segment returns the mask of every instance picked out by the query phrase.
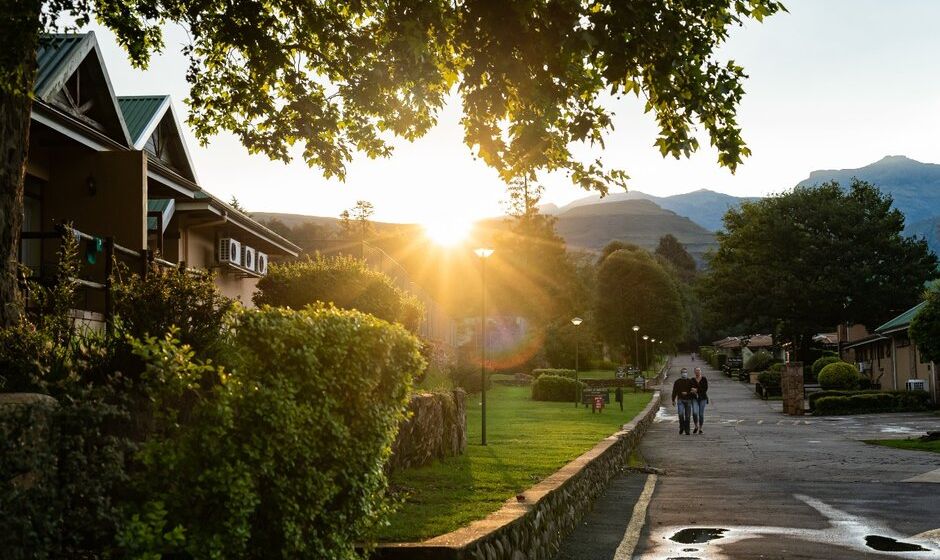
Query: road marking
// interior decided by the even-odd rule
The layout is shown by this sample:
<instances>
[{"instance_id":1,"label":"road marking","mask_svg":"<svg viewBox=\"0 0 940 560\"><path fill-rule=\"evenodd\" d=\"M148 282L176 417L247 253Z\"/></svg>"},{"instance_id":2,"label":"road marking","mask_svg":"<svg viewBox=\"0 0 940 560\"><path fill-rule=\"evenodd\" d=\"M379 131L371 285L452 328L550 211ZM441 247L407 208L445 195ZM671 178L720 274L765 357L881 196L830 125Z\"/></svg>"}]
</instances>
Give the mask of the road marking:
<instances>
[{"instance_id":1,"label":"road marking","mask_svg":"<svg viewBox=\"0 0 940 560\"><path fill-rule=\"evenodd\" d=\"M657 475L652 474L647 477L645 485L637 502L634 507L631 519L625 531L624 536L615 553L613 560L630 560L633 556L634 551L638 542L644 524L647 511L657 479Z\"/></svg>"}]
</instances>

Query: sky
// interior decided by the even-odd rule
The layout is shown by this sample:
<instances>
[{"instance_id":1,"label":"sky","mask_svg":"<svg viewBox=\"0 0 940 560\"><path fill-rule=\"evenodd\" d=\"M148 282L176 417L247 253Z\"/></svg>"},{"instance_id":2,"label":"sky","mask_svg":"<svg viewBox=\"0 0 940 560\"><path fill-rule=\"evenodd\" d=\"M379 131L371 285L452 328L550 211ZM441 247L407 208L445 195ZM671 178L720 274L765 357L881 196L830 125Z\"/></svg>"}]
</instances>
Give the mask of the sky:
<instances>
[{"instance_id":1,"label":"sky","mask_svg":"<svg viewBox=\"0 0 940 560\"><path fill-rule=\"evenodd\" d=\"M789 11L735 30L719 52L719 60L734 59L749 75L737 117L753 155L733 174L718 165L706 135L698 135L702 148L689 159L662 158L653 144L657 131L652 117L643 113L642 102L628 95L614 105L616 131L608 137L603 155L606 166L625 169L630 176L629 189L664 196L705 188L738 196L754 196L783 191L808 176L811 170L861 167L888 155L904 155L923 162L940 162L940 36L935 27L940 18L940 2L929 0L783 0ZM398 141L391 159L373 160L359 154L349 166L346 181L328 180L300 160L286 164L248 153L232 135L219 135L202 147L187 128L187 140L201 186L226 200L234 195L248 210L336 216L362 198L375 204L375 220L392 222L455 223L501 214L506 197L504 186L493 171L473 157L462 139L458 106L452 103L441 114L438 126L417 142ZM166 49L143 71L132 68L106 28L93 27L101 45L117 95L170 94L179 115L186 114L186 58L179 52L186 35L176 25L165 28ZM562 205L588 194L559 175L540 178L546 189L542 201Z\"/></svg>"}]
</instances>

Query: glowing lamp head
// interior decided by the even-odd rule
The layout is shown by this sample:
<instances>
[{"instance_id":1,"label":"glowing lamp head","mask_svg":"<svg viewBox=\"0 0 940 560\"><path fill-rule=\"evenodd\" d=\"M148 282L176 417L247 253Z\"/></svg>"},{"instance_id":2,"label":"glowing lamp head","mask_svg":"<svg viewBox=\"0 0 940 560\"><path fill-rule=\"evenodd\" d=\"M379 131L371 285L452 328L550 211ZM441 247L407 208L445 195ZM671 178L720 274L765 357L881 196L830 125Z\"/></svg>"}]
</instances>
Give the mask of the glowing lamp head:
<instances>
[{"instance_id":1,"label":"glowing lamp head","mask_svg":"<svg viewBox=\"0 0 940 560\"><path fill-rule=\"evenodd\" d=\"M490 257L494 252L494 250L490 248L478 248L473 251L477 256L484 259Z\"/></svg>"},{"instance_id":2,"label":"glowing lamp head","mask_svg":"<svg viewBox=\"0 0 940 560\"><path fill-rule=\"evenodd\" d=\"M645 340L645 341L649 339L649 336L647 335L643 335L643 340Z\"/></svg>"},{"instance_id":3,"label":"glowing lamp head","mask_svg":"<svg viewBox=\"0 0 940 560\"><path fill-rule=\"evenodd\" d=\"M632 330L635 332L639 331L640 327L635 325L635 326L632 327Z\"/></svg>"},{"instance_id":4,"label":"glowing lamp head","mask_svg":"<svg viewBox=\"0 0 940 560\"><path fill-rule=\"evenodd\" d=\"M575 326L576 326L580 325L583 321L580 317L576 317L571 319L571 323Z\"/></svg>"},{"instance_id":5,"label":"glowing lamp head","mask_svg":"<svg viewBox=\"0 0 940 560\"><path fill-rule=\"evenodd\" d=\"M654 338L649 339L651 340L651 342L655 343L656 341L656 339Z\"/></svg>"}]
</instances>

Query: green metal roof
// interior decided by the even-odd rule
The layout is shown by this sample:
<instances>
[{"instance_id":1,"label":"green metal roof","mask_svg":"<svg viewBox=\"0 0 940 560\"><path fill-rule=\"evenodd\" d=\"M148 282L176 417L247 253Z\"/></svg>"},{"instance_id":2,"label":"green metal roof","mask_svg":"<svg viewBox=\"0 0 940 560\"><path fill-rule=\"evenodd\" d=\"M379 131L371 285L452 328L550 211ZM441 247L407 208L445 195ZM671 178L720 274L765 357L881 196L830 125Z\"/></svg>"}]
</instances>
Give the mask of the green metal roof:
<instances>
[{"instance_id":1,"label":"green metal roof","mask_svg":"<svg viewBox=\"0 0 940 560\"><path fill-rule=\"evenodd\" d=\"M170 96L164 95L155 95L151 96L119 96L117 99L132 141L136 146L155 118L160 118Z\"/></svg>"},{"instance_id":2,"label":"green metal roof","mask_svg":"<svg viewBox=\"0 0 940 560\"><path fill-rule=\"evenodd\" d=\"M910 323L914 317L927 302L922 302L875 329L875 332L881 333L894 331L900 329L906 328Z\"/></svg>"},{"instance_id":3,"label":"green metal roof","mask_svg":"<svg viewBox=\"0 0 940 560\"><path fill-rule=\"evenodd\" d=\"M163 230L165 231L175 211L175 200L171 199L148 199L147 203L147 207L148 212L161 212L163 219ZM147 225L148 231L155 231L157 228L157 218L148 216L147 219Z\"/></svg>"},{"instance_id":4,"label":"green metal roof","mask_svg":"<svg viewBox=\"0 0 940 560\"><path fill-rule=\"evenodd\" d=\"M86 42L88 35L64 34L41 35L37 55L37 72L33 90L38 94L46 93L52 82L57 81L63 67L70 66L69 76L72 73L87 53L90 47Z\"/></svg>"}]
</instances>

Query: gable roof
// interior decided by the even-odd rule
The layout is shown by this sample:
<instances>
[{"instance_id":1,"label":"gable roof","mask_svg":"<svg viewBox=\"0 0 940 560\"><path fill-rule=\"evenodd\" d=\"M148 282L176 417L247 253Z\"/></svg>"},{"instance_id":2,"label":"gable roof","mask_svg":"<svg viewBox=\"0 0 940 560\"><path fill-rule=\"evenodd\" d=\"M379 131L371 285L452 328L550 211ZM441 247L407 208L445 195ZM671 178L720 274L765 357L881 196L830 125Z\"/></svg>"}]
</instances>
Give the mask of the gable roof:
<instances>
[{"instance_id":1,"label":"gable roof","mask_svg":"<svg viewBox=\"0 0 940 560\"><path fill-rule=\"evenodd\" d=\"M148 95L146 96L121 96L117 99L131 138L134 149L143 150L154 133L162 123L173 131L173 141L183 158L174 165L168 164L186 178L198 183L194 165L183 137L183 130L173 108L171 100L169 95Z\"/></svg>"},{"instance_id":2,"label":"gable roof","mask_svg":"<svg viewBox=\"0 0 940 560\"><path fill-rule=\"evenodd\" d=\"M82 34L45 34L40 37L37 53L37 69L34 90L37 100L50 106L57 106L56 97L66 86L69 80L87 63L93 79L99 82L98 87L104 86L105 92L99 92L94 86L91 91L98 96L100 115L103 119L99 124L103 127L107 136L125 146L131 146L130 138L123 117L119 108L101 51L93 32Z\"/></svg>"},{"instance_id":3,"label":"gable roof","mask_svg":"<svg viewBox=\"0 0 940 560\"><path fill-rule=\"evenodd\" d=\"M916 314L926 305L926 301L924 301L892 319L875 329L875 332L884 334L906 329Z\"/></svg>"}]
</instances>

